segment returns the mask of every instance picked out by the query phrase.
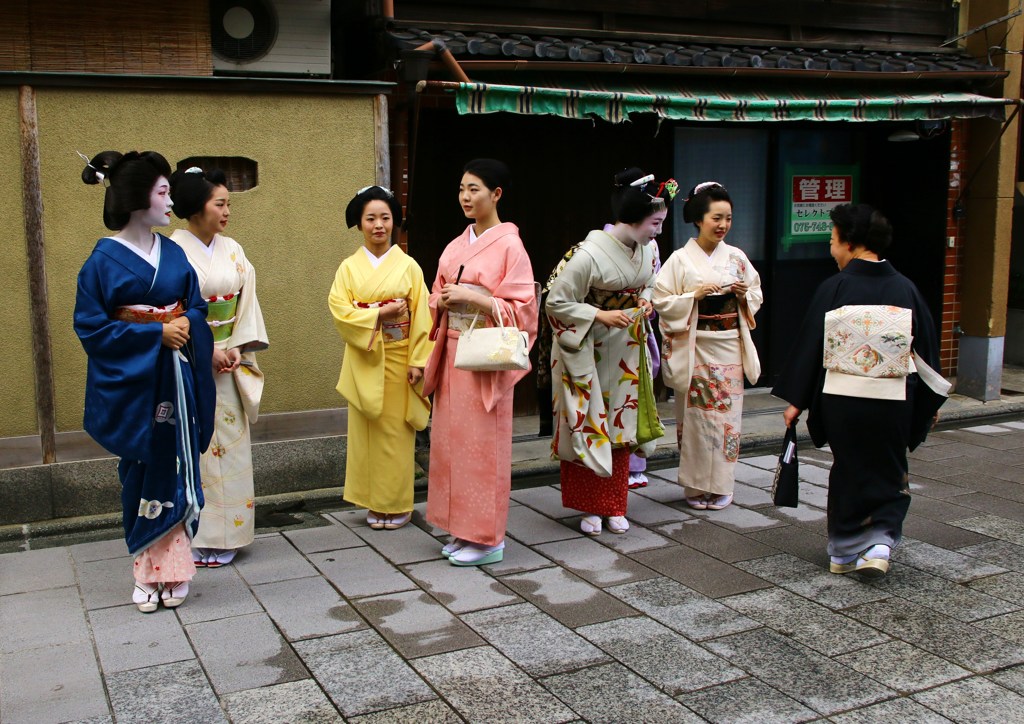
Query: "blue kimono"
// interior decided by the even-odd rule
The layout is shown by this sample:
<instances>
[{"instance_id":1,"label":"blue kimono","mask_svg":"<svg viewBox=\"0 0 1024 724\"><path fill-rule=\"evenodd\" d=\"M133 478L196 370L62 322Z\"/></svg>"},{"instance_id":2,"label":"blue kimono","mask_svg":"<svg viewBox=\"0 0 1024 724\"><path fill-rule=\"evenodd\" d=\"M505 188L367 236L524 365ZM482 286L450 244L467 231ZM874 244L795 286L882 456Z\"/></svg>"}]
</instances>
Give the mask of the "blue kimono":
<instances>
[{"instance_id":1,"label":"blue kimono","mask_svg":"<svg viewBox=\"0 0 1024 724\"><path fill-rule=\"evenodd\" d=\"M100 445L121 458L118 469L122 487L123 521L128 550L135 556L182 522L190 536L195 534L203 501L199 469L199 458L211 440L216 395L211 362L214 339L206 321L207 309L195 272L179 246L159 233L160 254L157 269L119 242L109 238L101 238L79 273L73 326L88 356L84 428ZM146 312L127 312L121 308L131 305L166 307L180 302L190 323L189 340L178 352L162 345L162 323L120 320L126 317L145 318Z\"/></svg>"}]
</instances>

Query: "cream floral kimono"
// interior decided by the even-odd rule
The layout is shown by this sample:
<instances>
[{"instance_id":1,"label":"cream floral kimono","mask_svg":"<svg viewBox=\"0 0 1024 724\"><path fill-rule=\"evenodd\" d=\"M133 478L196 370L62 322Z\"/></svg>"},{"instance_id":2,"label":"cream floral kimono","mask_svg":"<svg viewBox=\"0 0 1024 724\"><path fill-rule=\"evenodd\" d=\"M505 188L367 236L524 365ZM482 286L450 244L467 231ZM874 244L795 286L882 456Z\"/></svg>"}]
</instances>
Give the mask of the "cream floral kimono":
<instances>
[{"instance_id":1,"label":"cream floral kimono","mask_svg":"<svg viewBox=\"0 0 1024 724\"><path fill-rule=\"evenodd\" d=\"M635 448L636 442L640 354L647 354L646 337L647 323L636 304L638 299L651 299L655 257L652 245L640 245L632 251L604 231L593 230L567 263L552 285L547 298L546 310L553 332L552 358L553 402L556 428L552 443L552 455L561 460L581 463L600 477L610 477L613 471L612 450L619 447ZM609 328L595 321L598 309L620 309L634 316L633 323L625 328Z\"/></svg>"},{"instance_id":2,"label":"cream floral kimono","mask_svg":"<svg viewBox=\"0 0 1024 724\"><path fill-rule=\"evenodd\" d=\"M663 266L655 283L653 303L659 315L663 341L661 373L666 384L676 390L675 409L680 456L679 483L685 487L687 496L732 494L734 485L734 464L739 458L744 376L753 384L760 377L760 363L749 333L755 326L754 316L763 302L759 275L742 250L721 241L709 256L692 237L683 248L674 252ZM724 286L738 279L747 284L749 290L741 301L729 292L696 301L694 291L703 284L712 283Z\"/></svg>"},{"instance_id":3,"label":"cream floral kimono","mask_svg":"<svg viewBox=\"0 0 1024 724\"><path fill-rule=\"evenodd\" d=\"M242 355L242 365L231 374L214 374L217 390L214 433L209 449L202 455L200 468L205 504L201 514L199 531L192 542L194 548L235 549L250 544L254 536L255 509L250 424L257 421L265 378L256 364L254 352L268 348L268 339L256 291L255 270L247 259L241 246L233 239L217 233L209 247L187 230L175 230L171 237L184 251L197 274L202 293L209 305L208 322L213 330L215 347L222 350L238 348Z\"/></svg>"}]
</instances>

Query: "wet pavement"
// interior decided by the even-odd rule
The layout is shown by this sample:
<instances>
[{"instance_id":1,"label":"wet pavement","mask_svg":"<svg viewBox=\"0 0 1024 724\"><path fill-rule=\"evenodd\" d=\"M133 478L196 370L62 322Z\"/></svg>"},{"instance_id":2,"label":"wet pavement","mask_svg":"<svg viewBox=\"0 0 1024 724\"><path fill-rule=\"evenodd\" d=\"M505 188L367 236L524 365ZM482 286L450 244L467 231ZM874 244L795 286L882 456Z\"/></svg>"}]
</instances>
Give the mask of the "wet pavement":
<instances>
[{"instance_id":1,"label":"wet pavement","mask_svg":"<svg viewBox=\"0 0 1024 724\"><path fill-rule=\"evenodd\" d=\"M774 455L745 456L737 470L736 504L720 512L686 509L672 468L652 471L650 486L630 493L630 532L589 538L578 532L578 514L562 508L557 484L514 489L504 562L480 568L454 568L439 556L444 534L425 523L420 503L412 524L398 531L371 531L361 511L336 510L278 519L289 526L262 532L231 566L198 572L189 598L181 608L142 615L130 602L130 561L116 532L20 543L34 549L0 555L0 719L4 722L295 722L592 721L725 722L1018 721L1024 719L1024 422L1020 418L934 433L911 457L913 504L889 576L875 583L829 574L825 542L825 498L830 455L801 447L801 507L777 510L769 501Z\"/></svg>"}]
</instances>

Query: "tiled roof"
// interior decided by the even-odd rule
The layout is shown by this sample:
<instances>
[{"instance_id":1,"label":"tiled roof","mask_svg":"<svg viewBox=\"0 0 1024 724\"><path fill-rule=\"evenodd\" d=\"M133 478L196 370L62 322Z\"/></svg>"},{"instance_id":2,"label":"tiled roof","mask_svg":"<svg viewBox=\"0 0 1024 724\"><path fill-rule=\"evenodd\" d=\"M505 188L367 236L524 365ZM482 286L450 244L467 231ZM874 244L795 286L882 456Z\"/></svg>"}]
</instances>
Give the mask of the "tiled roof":
<instances>
[{"instance_id":1,"label":"tiled roof","mask_svg":"<svg viewBox=\"0 0 1024 724\"><path fill-rule=\"evenodd\" d=\"M443 40L456 58L462 60L530 60L711 68L756 68L854 72L913 73L942 72L998 72L1002 70L961 52L928 50L895 52L880 50L864 50L788 47L749 44L725 45L700 44L695 42L675 43L662 40L655 42L592 39L479 32L469 34L451 30L431 31L414 28L394 28L388 34L399 49L412 49L436 38Z\"/></svg>"}]
</instances>

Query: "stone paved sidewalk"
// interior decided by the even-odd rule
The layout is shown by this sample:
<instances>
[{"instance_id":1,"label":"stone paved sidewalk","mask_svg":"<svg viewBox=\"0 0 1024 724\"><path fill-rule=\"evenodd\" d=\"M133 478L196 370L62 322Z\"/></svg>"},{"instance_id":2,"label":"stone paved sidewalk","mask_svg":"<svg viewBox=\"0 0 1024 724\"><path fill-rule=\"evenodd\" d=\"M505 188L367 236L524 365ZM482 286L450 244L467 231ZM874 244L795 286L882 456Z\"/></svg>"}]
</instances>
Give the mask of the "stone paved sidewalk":
<instances>
[{"instance_id":1,"label":"stone paved sidewalk","mask_svg":"<svg viewBox=\"0 0 1024 724\"><path fill-rule=\"evenodd\" d=\"M801 507L776 510L769 501L773 456L746 457L738 467L737 503L723 512L686 510L671 469L655 471L649 487L630 494L630 533L587 538L578 533L578 516L561 507L557 486L514 490L504 562L481 569L452 567L439 556L442 533L426 524L419 504L413 525L394 532L369 530L360 511L324 513L320 526L260 535L232 567L200 571L184 606L143 616L128 602L131 569L120 539L0 555L0 721L15 722L322 722L592 721L596 722L1015 721L1024 720L1024 421L938 432L912 456L914 502L889 577L875 584L827 573L824 509L830 457L826 451L801 450Z\"/></svg>"}]
</instances>

